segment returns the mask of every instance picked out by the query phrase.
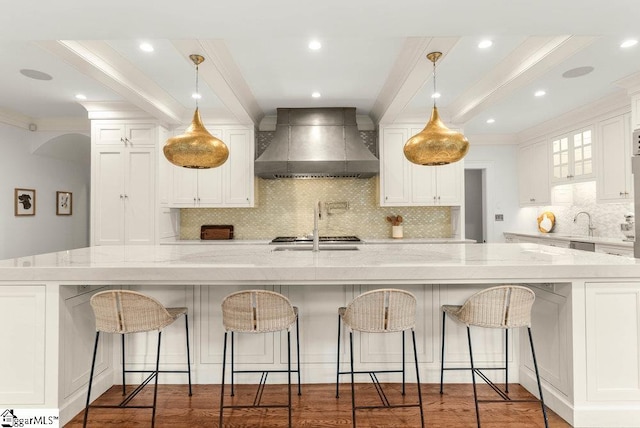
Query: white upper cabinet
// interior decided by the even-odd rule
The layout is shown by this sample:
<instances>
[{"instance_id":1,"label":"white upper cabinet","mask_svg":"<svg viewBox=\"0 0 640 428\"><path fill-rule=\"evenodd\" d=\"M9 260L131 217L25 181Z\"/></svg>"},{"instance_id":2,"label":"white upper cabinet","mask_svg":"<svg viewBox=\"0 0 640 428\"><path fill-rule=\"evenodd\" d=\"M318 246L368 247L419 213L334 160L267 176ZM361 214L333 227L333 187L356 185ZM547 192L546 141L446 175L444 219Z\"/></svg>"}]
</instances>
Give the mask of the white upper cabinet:
<instances>
[{"instance_id":1,"label":"white upper cabinet","mask_svg":"<svg viewBox=\"0 0 640 428\"><path fill-rule=\"evenodd\" d=\"M633 198L631 163L632 150L631 145L631 128L630 124L631 114L624 114L599 122L598 127L598 167L596 185L597 202L618 202Z\"/></svg>"},{"instance_id":2,"label":"white upper cabinet","mask_svg":"<svg viewBox=\"0 0 640 428\"><path fill-rule=\"evenodd\" d=\"M636 130L640 129L640 92L632 97L632 105L631 130Z\"/></svg>"},{"instance_id":3,"label":"white upper cabinet","mask_svg":"<svg viewBox=\"0 0 640 428\"><path fill-rule=\"evenodd\" d=\"M521 205L545 205L550 203L549 168L548 145L547 141L541 141L530 145L519 148L518 157L519 200Z\"/></svg>"},{"instance_id":4,"label":"white upper cabinet","mask_svg":"<svg viewBox=\"0 0 640 428\"><path fill-rule=\"evenodd\" d=\"M464 186L463 178L464 170L462 161L442 166L425 166L412 164L404 156L403 147L409 137L421 131L423 127L419 128L412 126L381 127L380 152L381 171L380 176L380 206L459 206L463 204Z\"/></svg>"},{"instance_id":5,"label":"white upper cabinet","mask_svg":"<svg viewBox=\"0 0 640 428\"><path fill-rule=\"evenodd\" d=\"M158 125L125 121L92 121L91 237L91 245L109 245L154 244L156 240L155 224L157 203L156 184L157 145Z\"/></svg>"},{"instance_id":6,"label":"white upper cabinet","mask_svg":"<svg viewBox=\"0 0 640 428\"><path fill-rule=\"evenodd\" d=\"M552 182L556 184L587 180L595 178L593 152L593 133L591 128L586 128L552 138L551 145L552 173Z\"/></svg>"},{"instance_id":7,"label":"white upper cabinet","mask_svg":"<svg viewBox=\"0 0 640 428\"><path fill-rule=\"evenodd\" d=\"M97 146L110 145L115 145L127 147L156 147L157 140L156 125L151 123L131 123L106 120L107 121L92 121L92 140Z\"/></svg>"},{"instance_id":8,"label":"white upper cabinet","mask_svg":"<svg viewBox=\"0 0 640 428\"><path fill-rule=\"evenodd\" d=\"M164 169L164 173L170 175L171 179L161 178L161 182L168 183L173 187L170 191L161 190L161 194L166 193L171 195L167 204L170 207L188 208L193 207L205 208L210 207L254 207L254 189L255 185L254 170L254 131L248 128L228 127L207 127L210 133L223 141L229 149L229 159L220 167L208 169L191 169L179 167L170 164ZM165 158L162 162L167 162Z\"/></svg>"}]
</instances>

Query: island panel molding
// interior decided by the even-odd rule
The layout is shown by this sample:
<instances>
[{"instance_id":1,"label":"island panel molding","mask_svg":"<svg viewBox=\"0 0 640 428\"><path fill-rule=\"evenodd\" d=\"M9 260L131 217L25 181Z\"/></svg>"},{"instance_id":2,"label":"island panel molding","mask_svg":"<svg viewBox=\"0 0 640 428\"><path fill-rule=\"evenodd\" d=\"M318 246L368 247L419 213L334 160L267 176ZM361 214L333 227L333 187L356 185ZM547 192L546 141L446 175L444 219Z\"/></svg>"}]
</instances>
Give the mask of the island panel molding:
<instances>
[{"instance_id":1,"label":"island panel molding","mask_svg":"<svg viewBox=\"0 0 640 428\"><path fill-rule=\"evenodd\" d=\"M87 304L89 295L104 287L141 289L168 305L188 306L193 314L193 373L197 383L219 384L223 333L218 309L222 296L231 291L252 288L265 288L286 293L301 311L301 374L305 383L329 383L335 380L335 345L337 329L337 308L366 290L378 288L407 288L419 298L421 315L415 331L423 345L420 351L422 380L435 383L439 381L440 308L441 303L459 304L480 289L498 284L520 284L537 289L532 331L541 366L545 403L568 422L576 427L633 426L640 418L640 395L621 393L630 387L629 373L637 373L638 329L631 329L611 348L610 323L592 323L597 319L617 313L630 320L640 319L640 305L626 298L640 299L640 263L636 259L535 244L362 244L357 251L275 251L271 244L233 244L223 245L98 246L0 261L0 307L12 307L10 314L39 314L30 323L30 348L12 347L12 354L0 355L0 368L20 364L16 373L31 373L27 380L6 371L0 407L14 405L13 394L33 385L24 405L41 408L59 408L63 425L83 408L86 390L85 378L95 331L90 328L76 328L92 323ZM282 336L277 333L261 342L239 341L239 361L260 361L257 366L280 370L284 365ZM509 352L510 381L520 383L532 392L536 390L535 376L530 370L526 352L520 351L521 337L514 333ZM119 381L120 363L118 352L106 352L95 387L96 397ZM377 340L360 341L363 352L362 370L380 368L383 347L400 346ZM480 360L494 360L505 352L500 337L480 336L475 348ZM167 357L177 370L183 367L184 336L166 331ZM154 343L151 337L141 336L129 342L128 351L139 366L145 366ZM463 353L465 334L448 329L448 352L462 366L468 366ZM460 371L446 377L447 382L469 382L468 372ZM167 373L160 382L183 383L184 377ZM19 291L35 297L16 300ZM72 368L63 363L70 358L79 365ZM592 389L606 377L605 389ZM14 320L2 318L3 324L11 326ZM43 356L38 361L32 358L33 351ZM623 364L616 363L620 354L624 354ZM5 335L16 329L10 328L0 334ZM12 337L0 336L4 343Z\"/></svg>"}]
</instances>

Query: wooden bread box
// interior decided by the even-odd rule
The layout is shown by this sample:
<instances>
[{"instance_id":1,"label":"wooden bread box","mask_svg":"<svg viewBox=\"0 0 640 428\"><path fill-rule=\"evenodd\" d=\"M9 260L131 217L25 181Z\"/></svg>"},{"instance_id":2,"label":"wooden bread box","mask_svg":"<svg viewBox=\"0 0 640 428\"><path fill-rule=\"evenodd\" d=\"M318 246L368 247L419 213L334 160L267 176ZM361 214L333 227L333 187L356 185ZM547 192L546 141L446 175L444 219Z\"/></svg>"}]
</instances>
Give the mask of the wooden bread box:
<instances>
[{"instance_id":1,"label":"wooden bread box","mask_svg":"<svg viewBox=\"0 0 640 428\"><path fill-rule=\"evenodd\" d=\"M201 229L200 240L228 240L233 239L233 225L202 225Z\"/></svg>"}]
</instances>

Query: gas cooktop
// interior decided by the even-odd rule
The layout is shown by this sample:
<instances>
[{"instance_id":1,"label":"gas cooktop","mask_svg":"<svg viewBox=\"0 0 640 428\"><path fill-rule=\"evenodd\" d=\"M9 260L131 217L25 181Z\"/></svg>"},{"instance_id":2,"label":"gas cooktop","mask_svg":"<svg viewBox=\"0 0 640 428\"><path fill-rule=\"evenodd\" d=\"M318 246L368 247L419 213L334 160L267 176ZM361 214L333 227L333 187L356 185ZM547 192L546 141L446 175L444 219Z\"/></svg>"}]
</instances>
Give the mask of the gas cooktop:
<instances>
[{"instance_id":1,"label":"gas cooktop","mask_svg":"<svg viewBox=\"0 0 640 428\"><path fill-rule=\"evenodd\" d=\"M338 244L339 243L360 243L361 241L358 237L354 236L319 236L319 242L324 243ZM314 242L312 237L286 237L278 237L274 238L271 242L273 244L281 243L287 244L310 243Z\"/></svg>"}]
</instances>

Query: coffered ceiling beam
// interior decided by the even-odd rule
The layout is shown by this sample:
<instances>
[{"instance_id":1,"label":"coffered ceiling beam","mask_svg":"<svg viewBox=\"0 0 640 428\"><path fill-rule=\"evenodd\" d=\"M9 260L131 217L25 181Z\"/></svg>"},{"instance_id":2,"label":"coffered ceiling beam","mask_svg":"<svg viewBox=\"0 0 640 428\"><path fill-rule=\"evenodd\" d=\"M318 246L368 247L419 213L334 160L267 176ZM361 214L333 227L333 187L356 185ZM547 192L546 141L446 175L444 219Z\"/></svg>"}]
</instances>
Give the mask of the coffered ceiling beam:
<instances>
[{"instance_id":1,"label":"coffered ceiling beam","mask_svg":"<svg viewBox=\"0 0 640 428\"><path fill-rule=\"evenodd\" d=\"M400 53L372 108L371 116L375 123L387 124L395 121L415 95L432 75L432 63L426 59L426 55L433 51L441 51L444 58L457 42L459 38L431 38L411 37L406 40Z\"/></svg>"},{"instance_id":2,"label":"coffered ceiling beam","mask_svg":"<svg viewBox=\"0 0 640 428\"><path fill-rule=\"evenodd\" d=\"M172 42L175 48L188 60L189 54L199 54L207 58L199 67L199 76L212 90L233 116L242 124L258 126L264 115L247 83L244 79L240 70L222 40L181 40Z\"/></svg>"},{"instance_id":3,"label":"coffered ceiling beam","mask_svg":"<svg viewBox=\"0 0 640 428\"><path fill-rule=\"evenodd\" d=\"M38 44L60 57L83 73L101 82L132 104L156 118L170 125L181 124L186 109L167 92L117 52L104 41L45 41Z\"/></svg>"},{"instance_id":4,"label":"coffered ceiling beam","mask_svg":"<svg viewBox=\"0 0 640 428\"><path fill-rule=\"evenodd\" d=\"M551 69L590 44L597 38L594 37L559 36L555 37L531 37L526 40L480 80L472 86L446 107L450 121L454 123L464 124L489 106L503 99L516 90L532 82L541 77Z\"/></svg>"}]
</instances>

